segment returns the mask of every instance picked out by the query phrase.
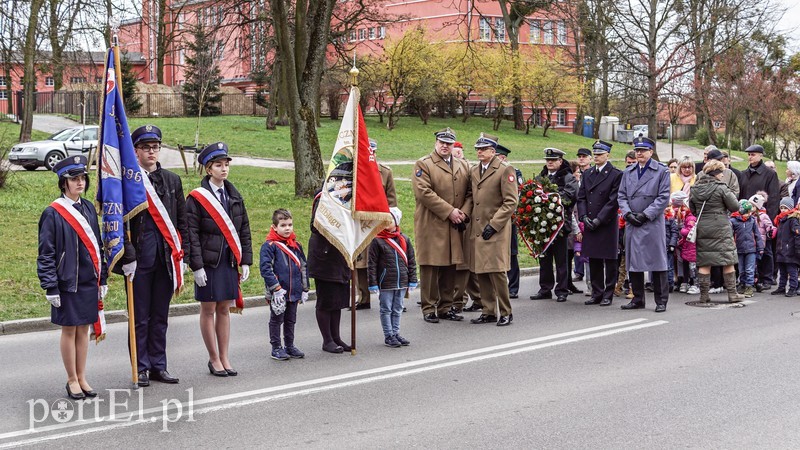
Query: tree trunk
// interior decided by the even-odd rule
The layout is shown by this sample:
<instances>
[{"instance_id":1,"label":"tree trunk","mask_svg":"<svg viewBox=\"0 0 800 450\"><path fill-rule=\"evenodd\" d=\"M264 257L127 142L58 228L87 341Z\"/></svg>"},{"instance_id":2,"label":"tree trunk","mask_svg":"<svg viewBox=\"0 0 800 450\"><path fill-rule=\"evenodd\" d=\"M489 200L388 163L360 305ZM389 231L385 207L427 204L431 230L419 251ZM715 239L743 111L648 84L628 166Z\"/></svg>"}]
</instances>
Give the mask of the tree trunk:
<instances>
[{"instance_id":1,"label":"tree trunk","mask_svg":"<svg viewBox=\"0 0 800 450\"><path fill-rule=\"evenodd\" d=\"M34 93L36 85L35 63L37 39L37 33L40 11L45 0L32 0L31 5L30 14L23 52L23 60L24 72L22 85L24 92L23 100L24 106L24 112L21 125L19 142L28 142L31 140L32 124L32 120L35 98Z\"/></svg>"},{"instance_id":2,"label":"tree trunk","mask_svg":"<svg viewBox=\"0 0 800 450\"><path fill-rule=\"evenodd\" d=\"M170 12L167 4L167 0L158 0L157 3L159 9L157 13L156 48L156 75L158 84L165 84L164 76L165 60L168 45L172 42L173 38L172 33L167 36L166 27L166 23L165 16Z\"/></svg>"},{"instance_id":3,"label":"tree trunk","mask_svg":"<svg viewBox=\"0 0 800 450\"><path fill-rule=\"evenodd\" d=\"M311 196L321 187L324 170L316 127L316 114L313 108L302 104L296 117L289 116L293 155L295 163L295 193L299 196Z\"/></svg>"}]
</instances>

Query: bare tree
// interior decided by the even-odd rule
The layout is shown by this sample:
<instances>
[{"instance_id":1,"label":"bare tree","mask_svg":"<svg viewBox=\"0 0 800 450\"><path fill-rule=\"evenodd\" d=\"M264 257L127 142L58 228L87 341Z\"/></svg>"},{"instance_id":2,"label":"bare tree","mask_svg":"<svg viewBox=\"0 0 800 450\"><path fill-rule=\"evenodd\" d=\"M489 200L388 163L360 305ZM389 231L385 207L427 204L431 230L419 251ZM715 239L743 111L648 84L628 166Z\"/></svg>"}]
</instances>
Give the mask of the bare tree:
<instances>
[{"instance_id":1,"label":"bare tree","mask_svg":"<svg viewBox=\"0 0 800 450\"><path fill-rule=\"evenodd\" d=\"M22 87L24 92L23 96L24 108L20 132L20 142L29 142L31 139L33 112L33 104L35 100L34 94L36 81L36 60L39 25L40 14L44 4L44 0L31 0L28 23L23 50L23 64L24 70Z\"/></svg>"}]
</instances>

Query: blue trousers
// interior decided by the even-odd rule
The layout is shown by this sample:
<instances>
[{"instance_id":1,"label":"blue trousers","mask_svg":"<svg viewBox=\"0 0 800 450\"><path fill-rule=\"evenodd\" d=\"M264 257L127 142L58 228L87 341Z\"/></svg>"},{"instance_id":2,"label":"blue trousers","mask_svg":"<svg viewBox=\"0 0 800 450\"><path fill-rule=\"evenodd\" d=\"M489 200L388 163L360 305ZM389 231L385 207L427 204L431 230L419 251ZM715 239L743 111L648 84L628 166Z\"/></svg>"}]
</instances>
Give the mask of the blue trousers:
<instances>
[{"instance_id":1,"label":"blue trousers","mask_svg":"<svg viewBox=\"0 0 800 450\"><path fill-rule=\"evenodd\" d=\"M385 337L394 336L399 334L400 324L400 320L403 308L403 300L405 295L406 289L380 290L379 294L380 306L380 318L383 331Z\"/></svg>"},{"instance_id":2,"label":"blue trousers","mask_svg":"<svg viewBox=\"0 0 800 450\"><path fill-rule=\"evenodd\" d=\"M748 286L754 286L754 280L756 265L756 253L738 253L739 265L739 279L741 285Z\"/></svg>"},{"instance_id":3,"label":"blue trousers","mask_svg":"<svg viewBox=\"0 0 800 450\"><path fill-rule=\"evenodd\" d=\"M281 347L281 325L283 325L283 340L286 347L290 347L294 346L294 330L296 322L298 301L286 301L286 310L281 314L277 316L270 307L269 333L270 335L270 343L273 348Z\"/></svg>"},{"instance_id":4,"label":"blue trousers","mask_svg":"<svg viewBox=\"0 0 800 450\"><path fill-rule=\"evenodd\" d=\"M791 263L778 263L779 271L779 280L778 289L784 288L788 285L790 292L796 291L798 287L798 265Z\"/></svg>"}]
</instances>

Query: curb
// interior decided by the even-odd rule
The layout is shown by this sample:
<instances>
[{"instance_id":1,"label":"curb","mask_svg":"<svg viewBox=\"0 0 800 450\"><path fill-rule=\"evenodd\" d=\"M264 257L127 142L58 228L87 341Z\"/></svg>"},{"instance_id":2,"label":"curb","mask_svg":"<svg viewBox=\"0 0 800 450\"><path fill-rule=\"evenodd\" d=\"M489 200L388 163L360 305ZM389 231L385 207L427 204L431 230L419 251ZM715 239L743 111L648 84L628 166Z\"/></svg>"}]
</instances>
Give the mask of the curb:
<instances>
[{"instance_id":1,"label":"curb","mask_svg":"<svg viewBox=\"0 0 800 450\"><path fill-rule=\"evenodd\" d=\"M60 326L52 324L49 317L23 319L0 322L0 336L43 331L56 330L60 329ZM189 315L195 315L199 313L200 307L199 303L194 302L192 303L170 305L170 317ZM128 316L126 310L105 311L106 323L114 323L127 322ZM244 297L245 308L263 307L267 306L263 296ZM529 268L520 268L520 276L532 276L538 274L540 268L536 267ZM309 301L316 301L316 291L312 289L309 293Z\"/></svg>"}]
</instances>

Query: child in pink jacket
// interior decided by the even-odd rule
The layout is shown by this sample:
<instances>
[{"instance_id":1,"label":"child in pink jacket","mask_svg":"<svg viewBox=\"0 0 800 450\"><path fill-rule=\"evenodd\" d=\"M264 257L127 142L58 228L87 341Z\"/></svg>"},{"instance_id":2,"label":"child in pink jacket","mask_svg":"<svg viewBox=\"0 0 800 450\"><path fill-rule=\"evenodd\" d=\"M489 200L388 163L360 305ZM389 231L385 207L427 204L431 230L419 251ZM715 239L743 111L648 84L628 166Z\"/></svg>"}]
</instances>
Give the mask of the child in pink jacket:
<instances>
[{"instance_id":1,"label":"child in pink jacket","mask_svg":"<svg viewBox=\"0 0 800 450\"><path fill-rule=\"evenodd\" d=\"M758 212L753 214L765 245L763 254L757 262L757 269L756 273L757 277L756 290L760 292L774 284L774 268L773 239L777 229L765 211L764 206L769 196L763 191L759 191L748 200L756 207Z\"/></svg>"},{"instance_id":2,"label":"child in pink jacket","mask_svg":"<svg viewBox=\"0 0 800 450\"><path fill-rule=\"evenodd\" d=\"M686 237L690 231L694 226L696 222L696 218L691 212L687 212L680 233L682 236L678 243L683 266L683 273L686 274L685 283L680 287L681 292L685 292L691 294L699 294L699 289L695 284L694 268L696 261L696 244L688 241ZM686 289L684 291L684 284Z\"/></svg>"}]
</instances>

